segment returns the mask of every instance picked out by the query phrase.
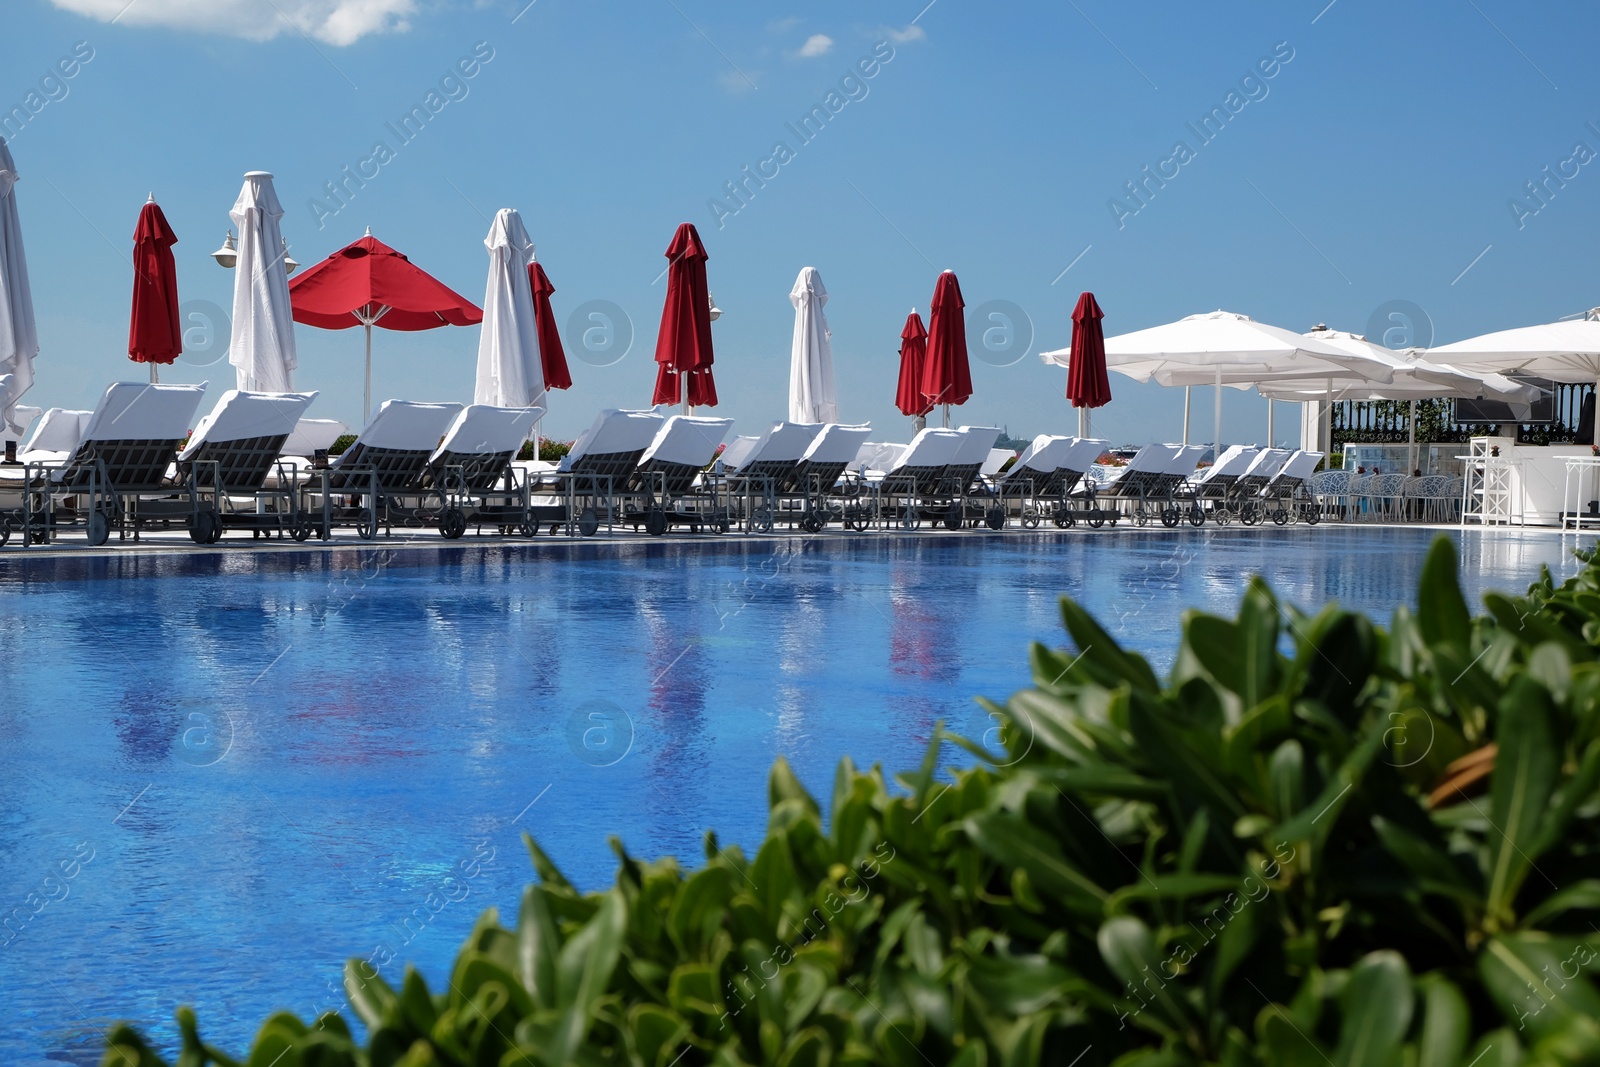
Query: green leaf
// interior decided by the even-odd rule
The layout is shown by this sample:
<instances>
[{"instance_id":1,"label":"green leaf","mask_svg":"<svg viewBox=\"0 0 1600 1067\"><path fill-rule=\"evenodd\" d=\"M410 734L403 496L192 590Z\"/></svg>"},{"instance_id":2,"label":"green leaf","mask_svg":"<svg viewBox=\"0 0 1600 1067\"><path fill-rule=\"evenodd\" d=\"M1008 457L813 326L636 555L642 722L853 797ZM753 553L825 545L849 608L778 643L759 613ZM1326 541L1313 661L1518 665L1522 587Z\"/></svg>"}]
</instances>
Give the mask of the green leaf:
<instances>
[{"instance_id":1,"label":"green leaf","mask_svg":"<svg viewBox=\"0 0 1600 1067\"><path fill-rule=\"evenodd\" d=\"M768 792L770 806L776 810L783 801L793 801L797 803L814 818L820 819L820 811L815 800L805 789L793 772L786 759L780 755L775 760L769 774Z\"/></svg>"},{"instance_id":2,"label":"green leaf","mask_svg":"<svg viewBox=\"0 0 1600 1067\"><path fill-rule=\"evenodd\" d=\"M352 1008L368 1029L376 1029L399 1010L399 996L365 960L352 959L346 962L344 970L344 988Z\"/></svg>"},{"instance_id":3,"label":"green leaf","mask_svg":"<svg viewBox=\"0 0 1600 1067\"><path fill-rule=\"evenodd\" d=\"M1490 862L1487 873L1487 909L1489 921L1507 929L1513 922L1513 900L1533 862L1528 851L1538 837L1557 778L1559 757L1552 734L1551 715L1546 690L1525 678L1518 678L1502 698L1497 725L1498 752L1492 777L1489 818L1493 829L1489 839Z\"/></svg>"},{"instance_id":4,"label":"green leaf","mask_svg":"<svg viewBox=\"0 0 1600 1067\"><path fill-rule=\"evenodd\" d=\"M1085 679L1110 690L1126 685L1137 691L1158 692L1160 686L1155 674L1144 657L1125 651L1076 601L1063 597L1061 603L1064 623L1078 650L1069 668L1051 679L1036 675L1035 682L1045 689L1054 689L1064 681L1077 682Z\"/></svg>"},{"instance_id":5,"label":"green leaf","mask_svg":"<svg viewBox=\"0 0 1600 1067\"><path fill-rule=\"evenodd\" d=\"M556 964L560 948L559 936L546 899L546 890L543 885L528 885L523 892L517 932L518 973L523 985L537 1006L548 1009L558 1005Z\"/></svg>"},{"instance_id":6,"label":"green leaf","mask_svg":"<svg viewBox=\"0 0 1600 1067\"><path fill-rule=\"evenodd\" d=\"M626 902L615 890L603 895L599 909L591 920L562 947L557 961L557 986L563 1015L548 1053L555 1062L564 1063L578 1051L588 1031L596 1004L605 991L619 959L627 917Z\"/></svg>"},{"instance_id":7,"label":"green leaf","mask_svg":"<svg viewBox=\"0 0 1600 1067\"><path fill-rule=\"evenodd\" d=\"M1430 646L1443 643L1452 644L1464 649L1470 645L1472 630L1470 615L1459 585L1457 555L1453 541L1442 536L1435 540L1425 560L1419 583L1417 623L1424 639Z\"/></svg>"},{"instance_id":8,"label":"green leaf","mask_svg":"<svg viewBox=\"0 0 1600 1067\"><path fill-rule=\"evenodd\" d=\"M1430 974L1418 979L1415 984L1422 1001L1422 1026L1417 1045L1418 1057L1416 1067L1460 1067L1462 1054L1471 1035L1472 1021L1466 999L1455 985L1437 974Z\"/></svg>"},{"instance_id":9,"label":"green leaf","mask_svg":"<svg viewBox=\"0 0 1600 1067\"><path fill-rule=\"evenodd\" d=\"M1085 874L1067 862L1058 845L1040 830L1019 816L1000 812L988 812L966 818L964 826L971 840L983 851L1002 864L1023 867L1028 871L1034 886L1042 893L1055 894L1071 907L1097 915L1110 895Z\"/></svg>"},{"instance_id":10,"label":"green leaf","mask_svg":"<svg viewBox=\"0 0 1600 1067\"><path fill-rule=\"evenodd\" d=\"M1192 1010L1180 994L1181 989L1161 968L1162 958L1157 950L1152 933L1144 923L1132 917L1118 917L1107 921L1098 929L1096 941L1105 964L1127 988L1118 992L1119 996L1151 1000L1152 1006L1167 1023L1180 1031L1194 1029L1195 1021Z\"/></svg>"},{"instance_id":11,"label":"green leaf","mask_svg":"<svg viewBox=\"0 0 1600 1067\"><path fill-rule=\"evenodd\" d=\"M1533 929L1552 918L1573 910L1600 910L1600 880L1586 879L1556 891L1523 916L1520 925L1525 930Z\"/></svg>"},{"instance_id":12,"label":"green leaf","mask_svg":"<svg viewBox=\"0 0 1600 1067\"><path fill-rule=\"evenodd\" d=\"M1576 970L1572 942L1558 942L1542 934L1524 933L1491 938L1478 957L1478 969L1486 988L1496 1002L1507 1022L1540 1038L1556 1033L1572 1017L1600 1018L1600 994L1583 974L1566 977ZM1594 950L1588 949L1590 960Z\"/></svg>"},{"instance_id":13,"label":"green leaf","mask_svg":"<svg viewBox=\"0 0 1600 1067\"><path fill-rule=\"evenodd\" d=\"M1383 1067L1397 1061L1400 1048L1410 1024L1414 1008L1410 976L1404 959L1398 952L1380 951L1365 956L1356 964L1340 997L1341 1011L1340 1040L1333 1057L1336 1067Z\"/></svg>"}]
</instances>

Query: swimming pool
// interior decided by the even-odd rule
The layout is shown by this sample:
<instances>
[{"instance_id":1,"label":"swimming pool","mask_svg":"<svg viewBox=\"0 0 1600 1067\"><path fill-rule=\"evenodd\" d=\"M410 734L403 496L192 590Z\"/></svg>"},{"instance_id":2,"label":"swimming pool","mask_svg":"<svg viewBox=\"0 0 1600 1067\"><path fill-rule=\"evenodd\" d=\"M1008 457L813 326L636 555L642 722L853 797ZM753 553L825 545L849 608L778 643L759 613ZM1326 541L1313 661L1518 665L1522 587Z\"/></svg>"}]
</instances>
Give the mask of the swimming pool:
<instances>
[{"instance_id":1,"label":"swimming pool","mask_svg":"<svg viewBox=\"0 0 1600 1067\"><path fill-rule=\"evenodd\" d=\"M895 771L914 768L939 719L974 737L992 725L971 697L1003 698L1028 682L1028 642L1061 642L1057 595L1077 595L1123 641L1168 665L1183 606L1232 612L1248 573L1266 572L1284 600L1311 607L1333 597L1383 620L1412 591L1431 533L1401 528L1297 528L801 539L760 543L571 544L27 559L0 555L0 650L8 670L0 733L8 759L0 785L0 913L13 917L0 934L0 1062L98 1064L102 1031L113 1018L132 1018L169 1042L174 1005L195 1003L210 1041L242 1053L257 1023L277 1007L308 1017L343 1003L338 983L345 958L369 957L390 977L409 959L437 982L481 908L497 904L509 920L531 871L518 835L530 830L579 885L600 886L614 869L609 834L639 855L675 854L694 865L711 826L725 845L758 843L765 824L765 771L781 752L812 790L825 798L840 754ZM1543 562L1571 574L1570 538L1477 531L1459 538L1470 603L1486 588L1523 589Z\"/></svg>"}]
</instances>

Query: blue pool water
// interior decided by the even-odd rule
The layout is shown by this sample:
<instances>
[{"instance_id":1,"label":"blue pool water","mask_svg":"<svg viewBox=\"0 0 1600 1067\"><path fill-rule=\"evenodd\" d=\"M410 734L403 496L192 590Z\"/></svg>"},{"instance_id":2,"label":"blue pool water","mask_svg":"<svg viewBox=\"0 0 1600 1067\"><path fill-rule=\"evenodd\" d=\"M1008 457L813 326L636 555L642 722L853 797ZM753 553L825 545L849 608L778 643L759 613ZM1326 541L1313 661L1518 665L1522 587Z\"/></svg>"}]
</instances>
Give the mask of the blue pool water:
<instances>
[{"instance_id":1,"label":"blue pool water","mask_svg":"<svg viewBox=\"0 0 1600 1067\"><path fill-rule=\"evenodd\" d=\"M939 719L976 738L991 725L972 697L1003 698L1026 683L1029 641L1061 642L1057 595L1077 595L1126 643L1168 665L1183 606L1232 611L1248 573L1266 572L1286 600L1309 608L1335 598L1383 620L1412 588L1431 534L1407 529L1291 528L923 539L819 537L786 545L527 546L37 559L0 555L0 650L7 674L0 716L6 766L0 782L0 938L0 1063L98 1063L106 1023L129 1017L169 1042L173 1007L192 1002L213 1042L242 1053L257 1022L279 1007L307 1016L338 1005L343 960L372 956L391 977L410 959L437 983L481 908L496 904L511 917L530 869L518 835L530 830L576 882L592 888L610 881L612 834L636 854L699 858L707 827L728 843L755 844L764 829L766 768L783 753L814 792L826 797L838 755L899 770L915 767ZM1542 562L1570 574L1569 539L1477 532L1460 536L1468 591L1526 587Z\"/></svg>"}]
</instances>

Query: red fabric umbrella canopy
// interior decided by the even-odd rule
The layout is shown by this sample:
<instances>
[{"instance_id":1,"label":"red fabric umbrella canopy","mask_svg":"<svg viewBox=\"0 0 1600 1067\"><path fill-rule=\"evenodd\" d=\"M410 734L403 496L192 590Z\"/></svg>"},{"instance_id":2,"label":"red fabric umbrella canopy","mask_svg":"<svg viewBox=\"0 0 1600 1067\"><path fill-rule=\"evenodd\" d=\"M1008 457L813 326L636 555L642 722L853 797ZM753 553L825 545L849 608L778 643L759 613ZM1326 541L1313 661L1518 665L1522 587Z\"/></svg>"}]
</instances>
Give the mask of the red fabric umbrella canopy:
<instances>
[{"instance_id":1,"label":"red fabric umbrella canopy","mask_svg":"<svg viewBox=\"0 0 1600 1067\"><path fill-rule=\"evenodd\" d=\"M923 393L921 388L926 352L927 331L920 317L914 309L909 315L901 334L900 365L895 402L898 409L905 415L916 417L926 415L934 405Z\"/></svg>"},{"instance_id":2,"label":"red fabric umbrella canopy","mask_svg":"<svg viewBox=\"0 0 1600 1067\"><path fill-rule=\"evenodd\" d=\"M291 280L289 286L294 321L332 331L370 324L397 331L420 331L448 325L464 326L482 323L481 309L419 268L405 256L369 235L339 250Z\"/></svg>"},{"instance_id":3,"label":"red fabric umbrella canopy","mask_svg":"<svg viewBox=\"0 0 1600 1067\"><path fill-rule=\"evenodd\" d=\"M708 257L694 225L682 222L665 254L670 260L667 291L655 356L659 369L652 404L677 404L684 398L679 381L687 376L687 403L691 406L714 406L718 403L712 371L713 356L708 285L705 263Z\"/></svg>"},{"instance_id":4,"label":"red fabric umbrella canopy","mask_svg":"<svg viewBox=\"0 0 1600 1067\"><path fill-rule=\"evenodd\" d=\"M572 384L559 329L555 321L550 299L555 290L541 265L536 261L529 264L528 270L532 292L538 341L545 385L547 389L569 389Z\"/></svg>"},{"instance_id":5,"label":"red fabric umbrella canopy","mask_svg":"<svg viewBox=\"0 0 1600 1067\"><path fill-rule=\"evenodd\" d=\"M182 329L178 306L175 260L171 248L177 239L159 206L152 202L146 204L140 214L134 235L134 273L128 353L133 362L171 365L182 351Z\"/></svg>"},{"instance_id":6,"label":"red fabric umbrella canopy","mask_svg":"<svg viewBox=\"0 0 1600 1067\"><path fill-rule=\"evenodd\" d=\"M972 395L972 390L964 318L964 304L955 273L947 270L940 275L932 301L926 361L923 370L922 391L931 405L960 405Z\"/></svg>"},{"instance_id":7,"label":"red fabric umbrella canopy","mask_svg":"<svg viewBox=\"0 0 1600 1067\"><path fill-rule=\"evenodd\" d=\"M1070 349L1066 396L1076 408L1094 408L1106 405L1112 398L1108 379L1102 318L1103 314L1092 293L1083 292L1072 315L1074 326Z\"/></svg>"}]
</instances>

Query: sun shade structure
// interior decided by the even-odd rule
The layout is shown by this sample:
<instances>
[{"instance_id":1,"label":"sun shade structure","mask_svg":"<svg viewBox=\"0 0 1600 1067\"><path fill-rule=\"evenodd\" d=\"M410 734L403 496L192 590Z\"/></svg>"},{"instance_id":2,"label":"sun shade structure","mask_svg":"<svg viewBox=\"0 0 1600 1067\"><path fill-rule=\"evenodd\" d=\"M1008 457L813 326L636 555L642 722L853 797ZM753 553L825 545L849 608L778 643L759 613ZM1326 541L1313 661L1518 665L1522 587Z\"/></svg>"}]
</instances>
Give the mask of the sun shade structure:
<instances>
[{"instance_id":1,"label":"sun shade structure","mask_svg":"<svg viewBox=\"0 0 1600 1067\"><path fill-rule=\"evenodd\" d=\"M521 408L540 405L546 393L528 267L533 260L534 247L519 213L512 209L499 210L484 241L490 261L477 363L474 404Z\"/></svg>"},{"instance_id":2,"label":"sun shade structure","mask_svg":"<svg viewBox=\"0 0 1600 1067\"><path fill-rule=\"evenodd\" d=\"M947 269L939 276L931 306L927 354L923 370L922 390L932 405L943 406L944 422L948 427L950 406L964 404L972 392L964 316L964 302L955 273Z\"/></svg>"},{"instance_id":3,"label":"sun shade structure","mask_svg":"<svg viewBox=\"0 0 1600 1067\"><path fill-rule=\"evenodd\" d=\"M824 310L829 297L819 273L813 266L802 268L788 297L796 311L791 353L791 371L789 397L789 421L796 423L830 423L839 421L831 349L831 334Z\"/></svg>"},{"instance_id":4,"label":"sun shade structure","mask_svg":"<svg viewBox=\"0 0 1600 1067\"><path fill-rule=\"evenodd\" d=\"M0 137L0 375L10 375L10 383L0 396L0 419L11 432L20 436L24 429L15 410L17 400L33 385L34 363L39 349L34 310L14 188L20 178L5 139Z\"/></svg>"},{"instance_id":5,"label":"sun shade structure","mask_svg":"<svg viewBox=\"0 0 1600 1067\"><path fill-rule=\"evenodd\" d=\"M179 309L175 260L172 250L177 238L160 208L152 199L141 208L134 235L134 276L132 293L128 352L131 361L150 364L151 382L158 382L158 365L171 365L182 352L182 329Z\"/></svg>"},{"instance_id":6,"label":"sun shade structure","mask_svg":"<svg viewBox=\"0 0 1600 1067\"><path fill-rule=\"evenodd\" d=\"M273 177L268 171L247 172L244 185L230 215L239 233L232 314L233 326L228 359L236 370L236 386L240 391L290 392L297 358L284 245L279 222L284 212L273 185Z\"/></svg>"},{"instance_id":7,"label":"sun shade structure","mask_svg":"<svg viewBox=\"0 0 1600 1067\"><path fill-rule=\"evenodd\" d=\"M1221 444L1221 385L1249 386L1280 379L1303 379L1314 382L1391 380L1391 373L1338 348L1279 327L1257 322L1245 315L1220 311L1189 316L1176 322L1106 338L1107 367L1141 382L1155 381L1164 386L1217 385L1215 444ZM1066 366L1070 361L1070 348L1040 354L1045 361Z\"/></svg>"},{"instance_id":8,"label":"sun shade structure","mask_svg":"<svg viewBox=\"0 0 1600 1067\"><path fill-rule=\"evenodd\" d=\"M1582 318L1490 333L1428 350L1428 358L1460 369L1532 376L1567 383L1600 383L1600 308L1589 310ZM1597 420L1596 440L1592 443L1600 443L1600 420Z\"/></svg>"},{"instance_id":9,"label":"sun shade structure","mask_svg":"<svg viewBox=\"0 0 1600 1067\"><path fill-rule=\"evenodd\" d=\"M339 330L362 326L366 336L363 418L371 411L371 332L374 325L391 330L411 332L447 326L467 326L481 323L484 315L478 307L415 265L406 256L368 234L333 253L288 283L294 321L324 329Z\"/></svg>"},{"instance_id":10,"label":"sun shade structure","mask_svg":"<svg viewBox=\"0 0 1600 1067\"><path fill-rule=\"evenodd\" d=\"M1072 315L1074 326L1069 352L1066 397L1079 412L1079 437L1088 437L1087 410L1103 406L1112 399L1107 372L1102 310L1091 292L1082 292Z\"/></svg>"},{"instance_id":11,"label":"sun shade structure","mask_svg":"<svg viewBox=\"0 0 1600 1067\"><path fill-rule=\"evenodd\" d=\"M669 259L668 284L655 355L659 370L652 401L652 405L684 403L686 409L701 406L715 406L718 402L712 370L714 359L706 263L708 256L693 224L681 223L664 255Z\"/></svg>"},{"instance_id":12,"label":"sun shade structure","mask_svg":"<svg viewBox=\"0 0 1600 1067\"><path fill-rule=\"evenodd\" d=\"M901 332L900 365L895 402L897 407L903 414L919 418L926 415L934 405L922 391L923 369L926 357L927 331L919 314L913 308Z\"/></svg>"},{"instance_id":13,"label":"sun shade structure","mask_svg":"<svg viewBox=\"0 0 1600 1067\"><path fill-rule=\"evenodd\" d=\"M550 299L555 290L542 265L535 260L527 265L537 329L540 357L546 389L570 389L572 382L558 325L555 319Z\"/></svg>"}]
</instances>

